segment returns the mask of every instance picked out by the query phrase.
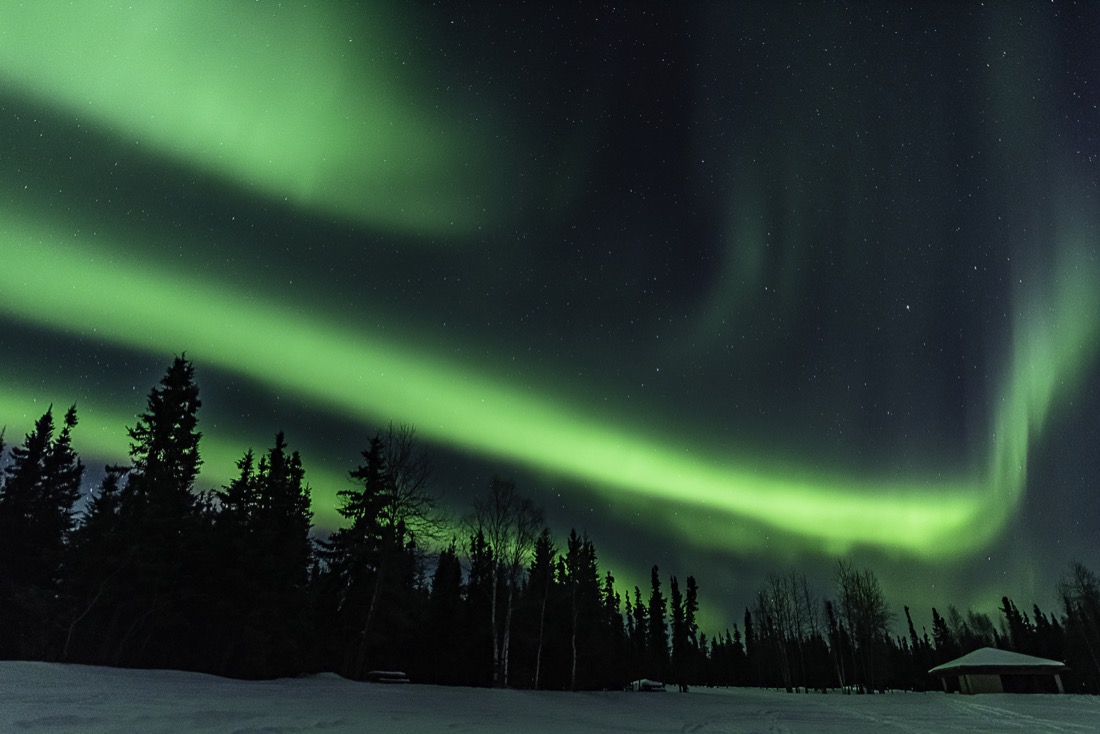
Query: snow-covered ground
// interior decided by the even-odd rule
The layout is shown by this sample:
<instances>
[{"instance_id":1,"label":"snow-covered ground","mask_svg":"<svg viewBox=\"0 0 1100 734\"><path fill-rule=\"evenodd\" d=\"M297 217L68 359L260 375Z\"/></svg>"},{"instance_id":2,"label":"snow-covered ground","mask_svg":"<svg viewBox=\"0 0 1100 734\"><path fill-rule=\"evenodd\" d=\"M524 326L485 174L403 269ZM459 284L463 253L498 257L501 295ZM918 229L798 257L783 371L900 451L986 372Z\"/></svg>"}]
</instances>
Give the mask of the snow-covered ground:
<instances>
[{"instance_id":1,"label":"snow-covered ground","mask_svg":"<svg viewBox=\"0 0 1100 734\"><path fill-rule=\"evenodd\" d=\"M172 671L140 671L26 662L0 662L0 732L78 732L85 734L112 732L212 732L242 734L305 732L369 732L373 733L474 732L480 733L682 732L858 734L864 732L904 732L912 734L1025 732L1029 734L1100 731L1100 699L1095 697L998 694L968 697L938 693L847 696L836 694L788 694L774 691L693 689L690 693L557 693L355 683L330 674L290 680L246 682Z\"/></svg>"}]
</instances>

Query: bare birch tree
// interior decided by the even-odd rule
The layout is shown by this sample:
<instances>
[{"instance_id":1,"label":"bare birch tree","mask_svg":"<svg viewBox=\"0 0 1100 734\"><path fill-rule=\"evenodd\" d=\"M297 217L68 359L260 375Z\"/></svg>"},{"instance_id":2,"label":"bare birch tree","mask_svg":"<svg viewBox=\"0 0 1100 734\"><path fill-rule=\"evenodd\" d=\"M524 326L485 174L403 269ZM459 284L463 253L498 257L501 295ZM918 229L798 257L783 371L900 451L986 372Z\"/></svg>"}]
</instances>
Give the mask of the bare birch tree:
<instances>
[{"instance_id":1,"label":"bare birch tree","mask_svg":"<svg viewBox=\"0 0 1100 734\"><path fill-rule=\"evenodd\" d=\"M490 626L492 634L493 686L508 686L511 624L514 602L522 573L534 549L535 543L543 524L543 513L528 499L520 496L513 481L494 477L486 497L475 503L474 524L476 529L481 531L492 549L495 561L490 600ZM502 594L504 605L503 616L499 608Z\"/></svg>"},{"instance_id":2,"label":"bare birch tree","mask_svg":"<svg viewBox=\"0 0 1100 734\"><path fill-rule=\"evenodd\" d=\"M876 661L887 638L889 626L892 616L887 607L885 597L877 578L871 570L855 570L849 561L838 560L834 570L834 577L839 597L840 612L852 644L853 670L856 675L862 674L863 679L856 682L875 688L879 682Z\"/></svg>"}]
</instances>

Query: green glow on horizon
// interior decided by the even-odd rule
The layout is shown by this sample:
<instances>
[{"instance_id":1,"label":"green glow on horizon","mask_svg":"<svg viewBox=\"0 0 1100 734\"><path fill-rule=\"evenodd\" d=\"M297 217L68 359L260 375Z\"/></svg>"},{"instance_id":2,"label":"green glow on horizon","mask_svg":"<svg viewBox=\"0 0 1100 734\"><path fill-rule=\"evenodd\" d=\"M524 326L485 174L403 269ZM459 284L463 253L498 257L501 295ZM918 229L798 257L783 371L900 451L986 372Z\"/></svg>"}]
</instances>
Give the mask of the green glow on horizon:
<instances>
[{"instance_id":1,"label":"green glow on horizon","mask_svg":"<svg viewBox=\"0 0 1100 734\"><path fill-rule=\"evenodd\" d=\"M80 121L91 121L117 136L270 197L364 224L408 233L462 235L503 216L487 188L500 168L492 163L500 145L484 121L456 122L454 111L440 108L438 96L421 98L408 91L421 85L417 65L424 60L406 51L397 13L374 3L353 10L341 2L269 3L192 0L181 3L37 2L3 3L3 22L0 26L0 91L6 85L57 106Z\"/></svg>"},{"instance_id":2,"label":"green glow on horizon","mask_svg":"<svg viewBox=\"0 0 1100 734\"><path fill-rule=\"evenodd\" d=\"M862 545L898 550L930 559L975 550L994 536L1011 514L1023 490L1028 441L1036 436L1058 390L1068 390L1089 356L1099 328L1095 297L1097 277L1078 263L1069 267L1055 304L1032 300L1033 316L1021 318L1004 396L997 407L985 472L969 477L884 478L808 476L805 472L766 472L730 456L656 440L623 423L597 422L584 407L561 394L539 399L528 391L433 353L336 325L321 316L305 315L286 304L241 291L237 285L189 278L162 266L133 264L120 271L129 256L107 252L98 237L95 252L82 245L81 237L6 215L0 241L5 266L0 272L0 308L14 318L61 331L95 336L121 345L166 355L185 349L196 362L234 371L277 390L298 393L332 413L375 422L393 419L412 422L423 436L458 448L509 459L592 484L601 492L612 488L623 512L646 498L675 502L709 519L708 546L735 549L758 547L753 536L728 530L746 524L797 536L831 554ZM672 525L683 538L700 540L699 528Z\"/></svg>"}]
</instances>

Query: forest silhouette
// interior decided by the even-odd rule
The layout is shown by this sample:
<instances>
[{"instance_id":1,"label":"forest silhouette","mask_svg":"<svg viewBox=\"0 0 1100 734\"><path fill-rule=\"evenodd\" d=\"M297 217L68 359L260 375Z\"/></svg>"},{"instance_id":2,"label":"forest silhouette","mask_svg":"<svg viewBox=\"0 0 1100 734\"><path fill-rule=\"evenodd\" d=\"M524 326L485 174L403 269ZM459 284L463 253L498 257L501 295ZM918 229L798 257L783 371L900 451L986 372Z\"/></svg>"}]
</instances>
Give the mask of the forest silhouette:
<instances>
[{"instance_id":1,"label":"forest silhouette","mask_svg":"<svg viewBox=\"0 0 1100 734\"><path fill-rule=\"evenodd\" d=\"M653 565L649 588L618 589L613 575L600 567L594 540L574 530L560 542L545 524L542 511L509 479L495 476L462 521L443 516L433 495L431 456L410 425L389 425L370 438L339 497L342 526L324 538L313 531L310 489L300 457L281 432L264 452L245 451L229 484L213 491L196 490L201 459L200 399L192 362L179 355L147 397L146 409L129 429L129 464L107 467L101 482L83 497L84 466L71 442L79 420L73 405L57 425L52 405L5 457L0 484L0 659L44 660L142 668L172 668L255 680L330 671L358 680L377 678L380 671L400 671L418 683L569 690L621 689L642 678L689 686L763 686L799 690L937 689L927 670L975 649L991 646L1067 662L1066 691L1100 693L1100 578L1082 564L1072 564L1057 586L1062 609L1023 611L1006 595L997 624L983 612L932 609L932 630L918 632L906 606L903 632L873 572L838 559L831 598L821 598L798 571L770 575L739 623L708 632L699 628L699 586L695 576L663 578Z\"/></svg>"}]
</instances>

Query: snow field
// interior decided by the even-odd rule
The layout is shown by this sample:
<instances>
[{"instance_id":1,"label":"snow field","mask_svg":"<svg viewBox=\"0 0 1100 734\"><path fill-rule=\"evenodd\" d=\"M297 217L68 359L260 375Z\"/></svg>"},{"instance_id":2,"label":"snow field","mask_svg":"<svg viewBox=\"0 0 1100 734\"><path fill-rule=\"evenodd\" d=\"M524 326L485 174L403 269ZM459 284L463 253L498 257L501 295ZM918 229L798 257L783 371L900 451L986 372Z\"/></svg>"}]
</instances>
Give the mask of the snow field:
<instances>
[{"instance_id":1,"label":"snow field","mask_svg":"<svg viewBox=\"0 0 1100 734\"><path fill-rule=\"evenodd\" d=\"M693 689L689 694L601 692L565 693L357 683L331 674L263 682L240 681L173 671L146 671L28 662L0 662L0 732L35 732L95 734L132 732L144 734L198 732L233 734L288 734L296 732L418 734L428 732L554 734L593 732L770 734L955 733L977 734L1013 732L1045 734L1100 732L1100 697L1000 694L968 697L938 693L847 696L836 693L791 694L757 689Z\"/></svg>"}]
</instances>

